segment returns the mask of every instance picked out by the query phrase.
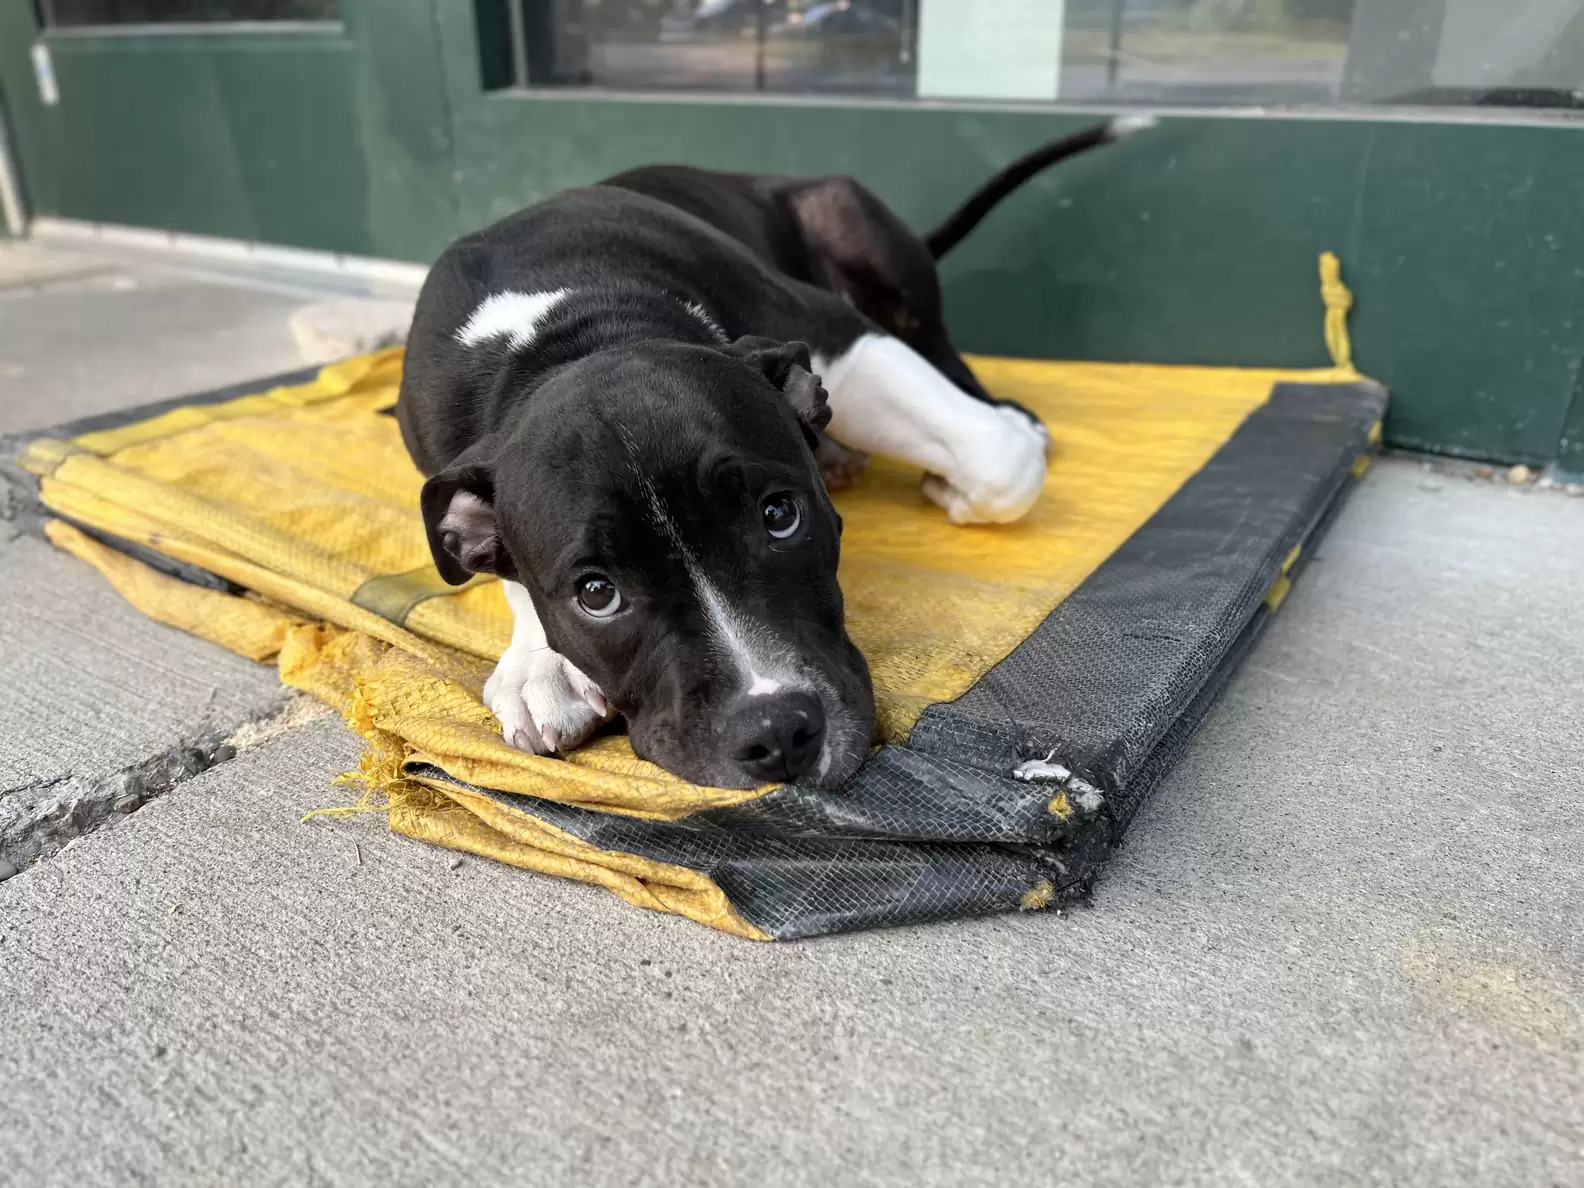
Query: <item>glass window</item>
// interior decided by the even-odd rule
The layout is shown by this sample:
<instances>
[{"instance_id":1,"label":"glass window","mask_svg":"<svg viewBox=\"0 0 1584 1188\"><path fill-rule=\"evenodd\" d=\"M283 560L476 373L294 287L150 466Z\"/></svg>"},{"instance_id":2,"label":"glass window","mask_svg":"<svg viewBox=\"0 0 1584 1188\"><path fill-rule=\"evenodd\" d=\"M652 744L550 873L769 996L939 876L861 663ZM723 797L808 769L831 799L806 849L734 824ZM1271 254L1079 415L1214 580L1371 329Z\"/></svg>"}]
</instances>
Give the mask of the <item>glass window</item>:
<instances>
[{"instance_id":1,"label":"glass window","mask_svg":"<svg viewBox=\"0 0 1584 1188\"><path fill-rule=\"evenodd\" d=\"M1368 0L1092 0L1069 0L1062 58L1062 98L1074 100L1115 100L1147 104L1260 105L1313 105L1338 101L1347 64L1350 28L1356 8Z\"/></svg>"},{"instance_id":2,"label":"glass window","mask_svg":"<svg viewBox=\"0 0 1584 1188\"><path fill-rule=\"evenodd\" d=\"M991 101L1087 101L1149 105L1322 106L1343 103L1446 104L1584 109L1584 0L1065 0L479 0L481 36L513 39L492 82L499 85L590 86L612 89L795 93Z\"/></svg>"},{"instance_id":3,"label":"glass window","mask_svg":"<svg viewBox=\"0 0 1584 1188\"><path fill-rule=\"evenodd\" d=\"M340 0L37 0L40 21L45 27L56 28L132 24L193 23L251 21L331 21L340 19Z\"/></svg>"},{"instance_id":4,"label":"glass window","mask_svg":"<svg viewBox=\"0 0 1584 1188\"><path fill-rule=\"evenodd\" d=\"M540 0L530 0L522 17L529 83L556 85L583 84L625 89L910 95L913 89L911 54L915 0Z\"/></svg>"}]
</instances>

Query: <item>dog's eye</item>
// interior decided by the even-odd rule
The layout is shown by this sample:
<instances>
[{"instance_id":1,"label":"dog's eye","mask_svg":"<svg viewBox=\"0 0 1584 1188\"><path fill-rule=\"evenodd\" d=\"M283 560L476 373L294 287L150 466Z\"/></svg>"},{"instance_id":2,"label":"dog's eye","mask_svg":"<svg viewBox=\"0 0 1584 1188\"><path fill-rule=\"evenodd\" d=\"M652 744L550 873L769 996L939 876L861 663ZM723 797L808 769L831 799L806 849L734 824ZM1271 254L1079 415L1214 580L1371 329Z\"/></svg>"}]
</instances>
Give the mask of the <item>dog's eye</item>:
<instances>
[{"instance_id":1,"label":"dog's eye","mask_svg":"<svg viewBox=\"0 0 1584 1188\"><path fill-rule=\"evenodd\" d=\"M593 574L583 578L578 588L577 599L579 607L593 618L607 618L617 613L624 606L620 591L612 581L603 575Z\"/></svg>"},{"instance_id":2,"label":"dog's eye","mask_svg":"<svg viewBox=\"0 0 1584 1188\"><path fill-rule=\"evenodd\" d=\"M799 527L801 522L800 510L796 501L790 494L783 493L766 498L762 505L762 514L765 527L770 536L777 539L786 539L793 535Z\"/></svg>"}]
</instances>

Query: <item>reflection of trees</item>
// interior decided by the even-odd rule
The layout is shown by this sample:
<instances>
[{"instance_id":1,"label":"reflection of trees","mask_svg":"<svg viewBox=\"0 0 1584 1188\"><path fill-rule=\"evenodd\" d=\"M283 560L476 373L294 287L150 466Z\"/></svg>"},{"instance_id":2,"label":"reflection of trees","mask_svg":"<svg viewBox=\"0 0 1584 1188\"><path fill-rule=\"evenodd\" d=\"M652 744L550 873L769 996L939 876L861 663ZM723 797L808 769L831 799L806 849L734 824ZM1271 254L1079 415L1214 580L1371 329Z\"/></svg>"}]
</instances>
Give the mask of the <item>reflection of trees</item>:
<instances>
[{"instance_id":1,"label":"reflection of trees","mask_svg":"<svg viewBox=\"0 0 1584 1188\"><path fill-rule=\"evenodd\" d=\"M1173 10L1180 15L1185 26L1192 31L1290 32L1307 25L1345 26L1351 19L1357 0L1165 0L1160 4L1122 1L1130 11L1148 7L1164 14Z\"/></svg>"},{"instance_id":2,"label":"reflection of trees","mask_svg":"<svg viewBox=\"0 0 1584 1188\"><path fill-rule=\"evenodd\" d=\"M654 32L663 18L691 12L692 5L671 0L573 0L564 7L569 10L565 18L602 31L631 33Z\"/></svg>"},{"instance_id":3,"label":"reflection of trees","mask_svg":"<svg viewBox=\"0 0 1584 1188\"><path fill-rule=\"evenodd\" d=\"M1334 37L1345 32L1353 17L1359 0L1067 0L1067 29L1140 29L1149 27L1164 31L1188 31L1208 34L1232 32L1297 35L1312 32Z\"/></svg>"},{"instance_id":4,"label":"reflection of trees","mask_svg":"<svg viewBox=\"0 0 1584 1188\"><path fill-rule=\"evenodd\" d=\"M1188 27L1196 31L1224 30L1236 31L1285 32L1305 24L1345 24L1350 21L1357 0L1185 0L1178 7L1186 9Z\"/></svg>"}]
</instances>

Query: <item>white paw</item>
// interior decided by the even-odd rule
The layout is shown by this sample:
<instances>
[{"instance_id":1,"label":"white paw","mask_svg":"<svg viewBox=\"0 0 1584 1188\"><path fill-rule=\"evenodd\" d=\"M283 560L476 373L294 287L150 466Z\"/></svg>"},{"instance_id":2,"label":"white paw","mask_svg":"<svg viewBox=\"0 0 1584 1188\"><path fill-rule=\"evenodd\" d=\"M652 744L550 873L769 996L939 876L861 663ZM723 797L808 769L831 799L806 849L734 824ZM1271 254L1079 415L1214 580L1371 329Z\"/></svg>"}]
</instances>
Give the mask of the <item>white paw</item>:
<instances>
[{"instance_id":1,"label":"white paw","mask_svg":"<svg viewBox=\"0 0 1584 1188\"><path fill-rule=\"evenodd\" d=\"M960 524L1012 522L1022 517L1037 501L1043 489L1051 444L1048 431L1016 408L991 405L950 446L956 467L950 476L927 474L922 484L925 495L946 511L949 521Z\"/></svg>"},{"instance_id":2,"label":"white paw","mask_svg":"<svg viewBox=\"0 0 1584 1188\"><path fill-rule=\"evenodd\" d=\"M570 750L586 740L611 711L600 689L568 660L548 648L507 650L484 687L484 701L501 723L504 740L517 749L538 755Z\"/></svg>"}]
</instances>

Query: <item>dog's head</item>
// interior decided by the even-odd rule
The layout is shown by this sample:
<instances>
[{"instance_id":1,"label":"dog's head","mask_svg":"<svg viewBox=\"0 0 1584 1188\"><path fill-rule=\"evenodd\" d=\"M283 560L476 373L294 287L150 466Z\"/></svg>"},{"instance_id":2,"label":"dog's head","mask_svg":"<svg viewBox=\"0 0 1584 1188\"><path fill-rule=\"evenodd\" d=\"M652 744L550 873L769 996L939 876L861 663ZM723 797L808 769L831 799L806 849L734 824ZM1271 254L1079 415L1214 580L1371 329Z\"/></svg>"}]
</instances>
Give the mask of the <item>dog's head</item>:
<instances>
[{"instance_id":1,"label":"dog's head","mask_svg":"<svg viewBox=\"0 0 1584 1188\"><path fill-rule=\"evenodd\" d=\"M519 420L499 437L479 444L423 488L424 516L437 566L450 583L483 571L522 583L530 592L550 644L596 682L627 721L636 753L698 784L741 787L800 778L832 787L854 772L869 752L875 712L867 666L846 633L837 573L841 524L822 482L811 451L830 414L805 346L748 337L721 348L652 341L593 354L553 375L529 398Z\"/></svg>"}]
</instances>

